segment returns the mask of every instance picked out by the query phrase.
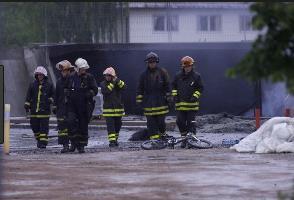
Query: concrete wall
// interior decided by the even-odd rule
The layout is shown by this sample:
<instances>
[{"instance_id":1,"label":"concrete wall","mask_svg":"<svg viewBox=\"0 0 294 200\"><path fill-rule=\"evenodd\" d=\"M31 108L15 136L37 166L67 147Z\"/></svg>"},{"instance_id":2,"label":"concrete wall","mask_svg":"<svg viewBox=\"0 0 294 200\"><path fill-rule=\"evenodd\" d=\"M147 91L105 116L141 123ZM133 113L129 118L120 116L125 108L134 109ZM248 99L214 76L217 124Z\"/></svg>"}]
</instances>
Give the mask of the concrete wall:
<instances>
[{"instance_id":1,"label":"concrete wall","mask_svg":"<svg viewBox=\"0 0 294 200\"><path fill-rule=\"evenodd\" d=\"M178 31L174 31L170 32L166 31L153 31L153 15L167 15L167 9L131 9L130 12L129 22L130 32L130 43L144 43L167 42L235 42L239 42L245 40L251 41L255 39L258 33L257 31L240 31L239 19L240 15L250 15L249 10L245 9L184 9L168 10L170 15L178 15L179 19L179 26ZM198 17L201 15L221 15L221 31L198 31L197 29Z\"/></svg>"},{"instance_id":2,"label":"concrete wall","mask_svg":"<svg viewBox=\"0 0 294 200\"><path fill-rule=\"evenodd\" d=\"M46 66L46 58L45 49L43 48L25 47L27 48L0 48L0 64L4 64L4 76L5 84L4 93L5 103L11 104L11 116L16 117L25 115L25 111L23 107L25 100L26 94L29 84L34 78L33 72L36 66L40 65L44 66L47 70L49 75L49 80L55 83L55 76L52 77L53 71L50 67Z\"/></svg>"},{"instance_id":3,"label":"concrete wall","mask_svg":"<svg viewBox=\"0 0 294 200\"><path fill-rule=\"evenodd\" d=\"M0 48L0 63L4 65L4 100L6 104L11 104L11 116L23 116L25 113L23 106L24 104L24 100L26 93L26 88L28 87L29 81L28 72L24 60L24 54L22 48L15 48L11 49L5 48Z\"/></svg>"}]
</instances>

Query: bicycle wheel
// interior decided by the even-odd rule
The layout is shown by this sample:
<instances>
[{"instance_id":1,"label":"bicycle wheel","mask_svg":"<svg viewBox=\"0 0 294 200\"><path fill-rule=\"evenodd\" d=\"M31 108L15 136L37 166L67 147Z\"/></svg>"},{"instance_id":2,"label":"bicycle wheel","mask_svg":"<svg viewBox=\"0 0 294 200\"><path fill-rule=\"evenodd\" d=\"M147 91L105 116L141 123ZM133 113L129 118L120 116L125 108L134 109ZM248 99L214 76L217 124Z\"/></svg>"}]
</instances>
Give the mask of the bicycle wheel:
<instances>
[{"instance_id":1,"label":"bicycle wheel","mask_svg":"<svg viewBox=\"0 0 294 200\"><path fill-rule=\"evenodd\" d=\"M192 146L193 147L201 149L208 149L213 147L213 144L209 141L202 139L192 137L187 140L188 144Z\"/></svg>"},{"instance_id":2,"label":"bicycle wheel","mask_svg":"<svg viewBox=\"0 0 294 200\"><path fill-rule=\"evenodd\" d=\"M167 144L167 143L161 140L148 140L144 142L141 145L142 149L149 150L158 150L166 148Z\"/></svg>"}]
</instances>

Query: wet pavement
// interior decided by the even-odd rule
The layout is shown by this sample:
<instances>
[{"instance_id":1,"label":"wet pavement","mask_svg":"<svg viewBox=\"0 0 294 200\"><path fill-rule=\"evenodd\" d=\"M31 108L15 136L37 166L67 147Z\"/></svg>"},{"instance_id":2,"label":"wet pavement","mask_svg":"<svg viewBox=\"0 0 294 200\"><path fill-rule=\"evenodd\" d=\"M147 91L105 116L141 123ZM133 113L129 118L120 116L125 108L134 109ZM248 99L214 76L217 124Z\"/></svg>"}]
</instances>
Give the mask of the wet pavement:
<instances>
[{"instance_id":1,"label":"wet pavement","mask_svg":"<svg viewBox=\"0 0 294 200\"><path fill-rule=\"evenodd\" d=\"M105 130L91 130L88 147L85 154L72 153L68 154L60 154L61 146L57 144L57 137L51 137L47 149L43 150L37 149L33 136L30 129L11 129L11 154L2 156L3 174L1 181L2 190L1 199L81 199L85 200L104 199L212 199L277 199L277 191L289 192L294 182L294 154L266 154L238 153L220 146L222 139L239 139L248 133L198 133L198 137L209 140L214 144L215 148L203 150L197 149L170 149L147 151L140 148L141 142L129 142L128 138L136 131L123 129L120 134L120 147L109 149L107 139L107 134ZM54 136L58 133L52 128L49 135ZM168 134L176 136L176 131L169 131Z\"/></svg>"}]
</instances>

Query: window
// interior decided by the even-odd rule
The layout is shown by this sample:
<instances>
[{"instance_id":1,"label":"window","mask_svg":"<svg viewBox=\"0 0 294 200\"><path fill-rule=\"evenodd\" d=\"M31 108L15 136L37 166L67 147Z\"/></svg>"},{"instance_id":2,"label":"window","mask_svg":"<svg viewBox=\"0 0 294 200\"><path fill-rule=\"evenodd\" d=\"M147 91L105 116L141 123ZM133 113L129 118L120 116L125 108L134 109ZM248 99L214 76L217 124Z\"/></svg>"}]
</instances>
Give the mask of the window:
<instances>
[{"instance_id":1,"label":"window","mask_svg":"<svg viewBox=\"0 0 294 200\"><path fill-rule=\"evenodd\" d=\"M200 23L199 21L200 26L199 30L204 31L208 31L208 17L206 16L201 16L200 19Z\"/></svg>"},{"instance_id":2,"label":"window","mask_svg":"<svg viewBox=\"0 0 294 200\"><path fill-rule=\"evenodd\" d=\"M168 16L167 21L167 30L170 31L178 31L178 23L179 19L178 21L178 16L174 15L175 16Z\"/></svg>"},{"instance_id":3,"label":"window","mask_svg":"<svg viewBox=\"0 0 294 200\"><path fill-rule=\"evenodd\" d=\"M162 15L158 15L153 17L153 30L156 31L178 31L179 23L179 19L177 15L167 15L169 16Z\"/></svg>"},{"instance_id":4,"label":"window","mask_svg":"<svg viewBox=\"0 0 294 200\"><path fill-rule=\"evenodd\" d=\"M221 29L221 17L219 16L210 16L210 31L220 31Z\"/></svg>"},{"instance_id":5,"label":"window","mask_svg":"<svg viewBox=\"0 0 294 200\"><path fill-rule=\"evenodd\" d=\"M252 21L252 17L248 15L243 15L245 16L240 16L239 19L240 31L248 31L252 30L252 26L251 21Z\"/></svg>"},{"instance_id":6,"label":"window","mask_svg":"<svg viewBox=\"0 0 294 200\"><path fill-rule=\"evenodd\" d=\"M164 31L165 29L165 16L154 16L154 27L153 27L155 31Z\"/></svg>"},{"instance_id":7,"label":"window","mask_svg":"<svg viewBox=\"0 0 294 200\"><path fill-rule=\"evenodd\" d=\"M219 15L212 15L210 16L199 16L198 21L198 30L201 31L220 31L221 29L221 16Z\"/></svg>"}]
</instances>

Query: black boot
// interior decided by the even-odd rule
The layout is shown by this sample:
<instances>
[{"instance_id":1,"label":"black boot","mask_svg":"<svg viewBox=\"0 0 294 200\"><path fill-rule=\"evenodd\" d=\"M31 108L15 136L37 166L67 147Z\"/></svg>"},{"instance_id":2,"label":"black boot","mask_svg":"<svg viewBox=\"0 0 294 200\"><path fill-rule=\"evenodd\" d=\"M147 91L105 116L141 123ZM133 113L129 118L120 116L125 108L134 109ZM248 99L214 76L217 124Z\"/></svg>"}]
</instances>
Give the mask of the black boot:
<instances>
[{"instance_id":1,"label":"black boot","mask_svg":"<svg viewBox=\"0 0 294 200\"><path fill-rule=\"evenodd\" d=\"M63 146L63 150L62 148L61 153L65 153L69 152L70 148L69 150L69 145L68 144L64 144Z\"/></svg>"},{"instance_id":2,"label":"black boot","mask_svg":"<svg viewBox=\"0 0 294 200\"><path fill-rule=\"evenodd\" d=\"M69 151L70 152L74 152L76 149L76 145L72 143L70 146Z\"/></svg>"},{"instance_id":3,"label":"black boot","mask_svg":"<svg viewBox=\"0 0 294 200\"><path fill-rule=\"evenodd\" d=\"M84 146L79 145L78 147L77 145L78 152L81 153L85 153Z\"/></svg>"},{"instance_id":4,"label":"black boot","mask_svg":"<svg viewBox=\"0 0 294 200\"><path fill-rule=\"evenodd\" d=\"M187 143L185 139L183 142L182 140L180 147L182 148L186 148Z\"/></svg>"},{"instance_id":5,"label":"black boot","mask_svg":"<svg viewBox=\"0 0 294 200\"><path fill-rule=\"evenodd\" d=\"M39 145L40 150L41 149L46 149L46 146L48 145L41 143Z\"/></svg>"},{"instance_id":6,"label":"black boot","mask_svg":"<svg viewBox=\"0 0 294 200\"><path fill-rule=\"evenodd\" d=\"M117 146L115 141L110 141L109 143L109 147L116 147Z\"/></svg>"},{"instance_id":7,"label":"black boot","mask_svg":"<svg viewBox=\"0 0 294 200\"><path fill-rule=\"evenodd\" d=\"M119 144L118 141L115 141L115 146L117 146L118 148Z\"/></svg>"}]
</instances>

